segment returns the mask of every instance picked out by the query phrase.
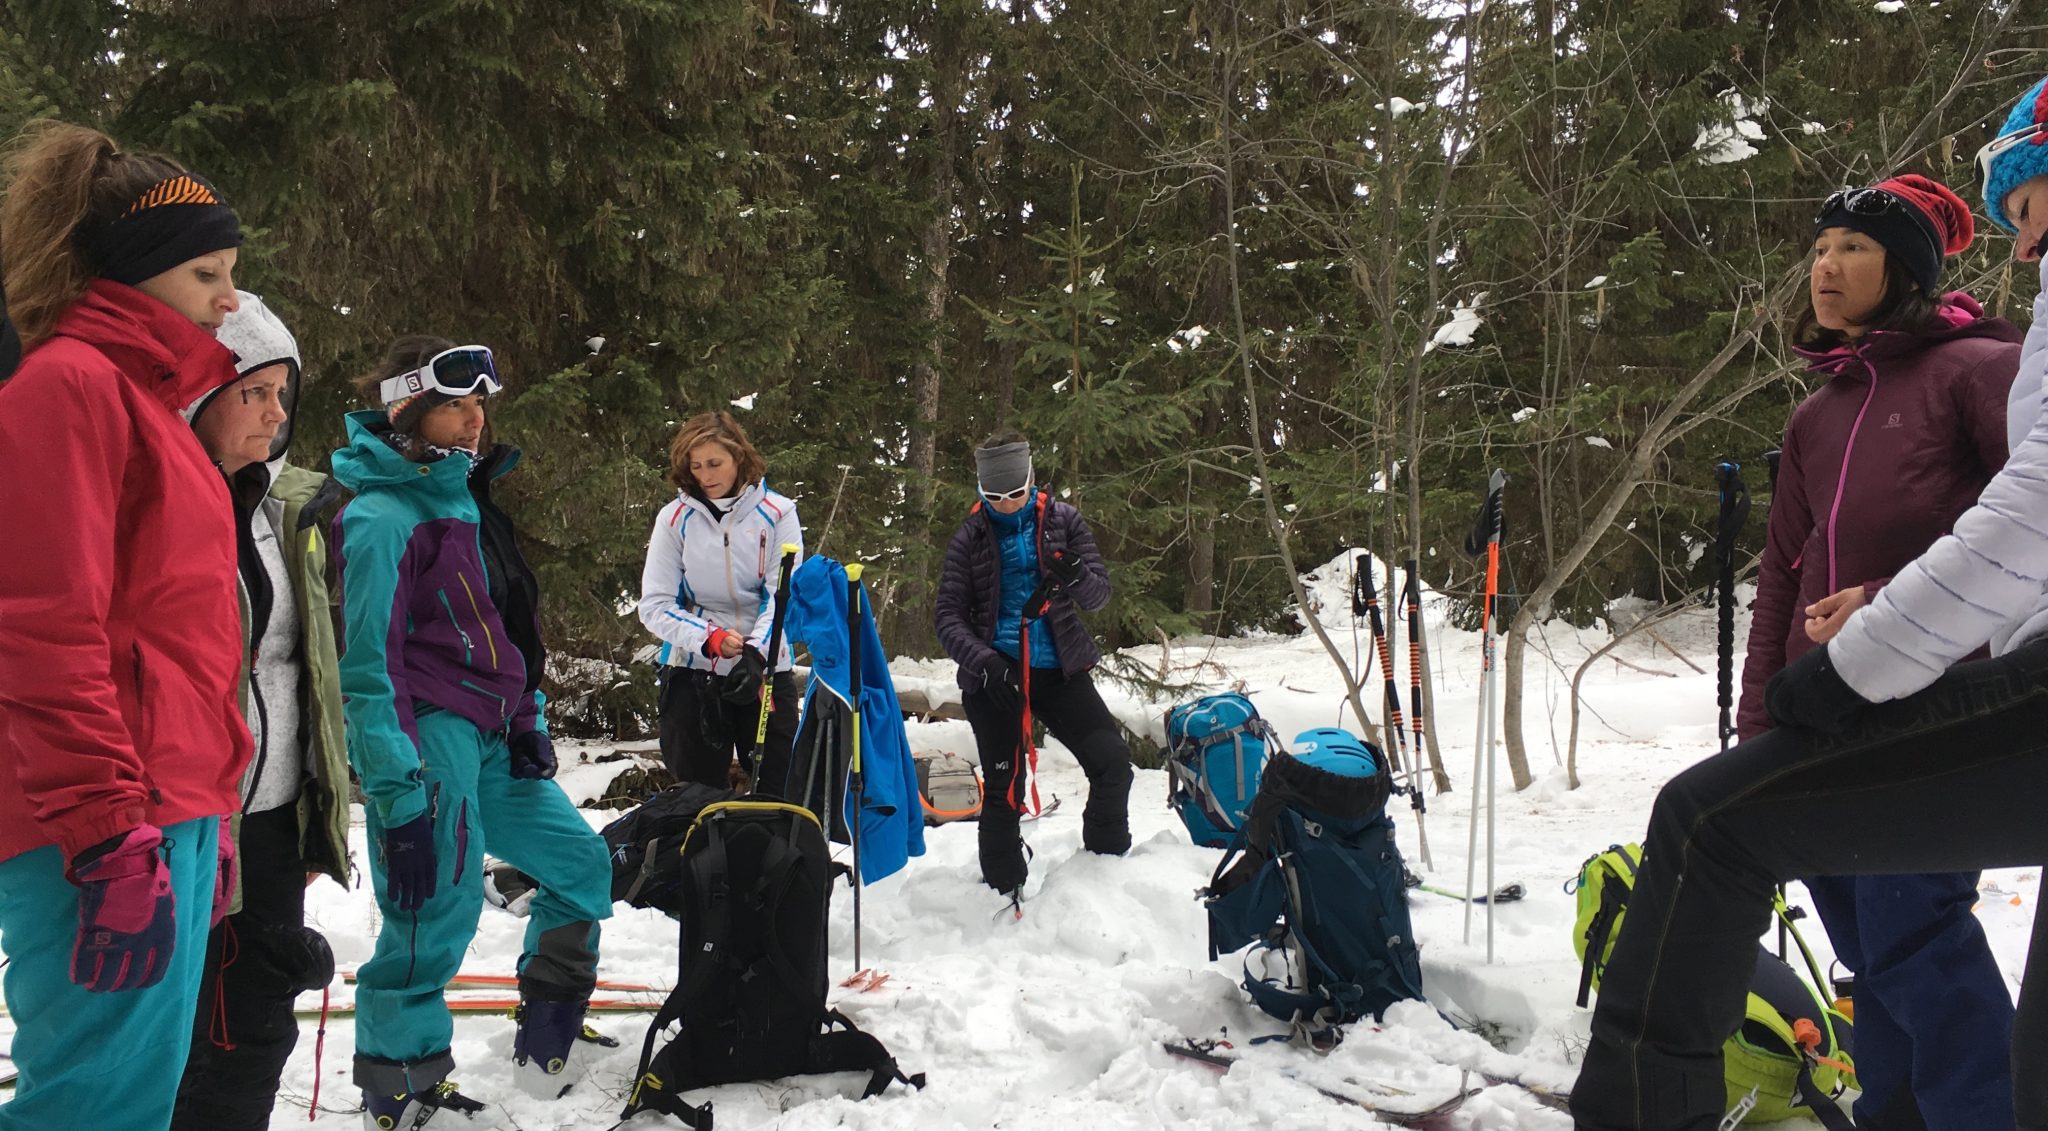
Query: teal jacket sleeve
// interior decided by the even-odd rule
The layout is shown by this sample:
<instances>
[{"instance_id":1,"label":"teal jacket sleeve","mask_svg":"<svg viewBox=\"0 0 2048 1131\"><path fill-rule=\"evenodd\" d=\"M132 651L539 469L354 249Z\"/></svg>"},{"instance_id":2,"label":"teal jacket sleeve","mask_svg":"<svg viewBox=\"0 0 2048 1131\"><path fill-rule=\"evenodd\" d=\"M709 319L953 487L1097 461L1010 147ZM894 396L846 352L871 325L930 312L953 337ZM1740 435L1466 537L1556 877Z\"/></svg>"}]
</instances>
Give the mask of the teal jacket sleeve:
<instances>
[{"instance_id":1,"label":"teal jacket sleeve","mask_svg":"<svg viewBox=\"0 0 2048 1131\"><path fill-rule=\"evenodd\" d=\"M409 822L427 809L417 728L403 664L407 614L411 598L411 526L399 516L380 513L373 500L357 499L347 506L336 521L335 557L339 567L345 643L339 666L349 760L360 780L366 797L387 827Z\"/></svg>"}]
</instances>

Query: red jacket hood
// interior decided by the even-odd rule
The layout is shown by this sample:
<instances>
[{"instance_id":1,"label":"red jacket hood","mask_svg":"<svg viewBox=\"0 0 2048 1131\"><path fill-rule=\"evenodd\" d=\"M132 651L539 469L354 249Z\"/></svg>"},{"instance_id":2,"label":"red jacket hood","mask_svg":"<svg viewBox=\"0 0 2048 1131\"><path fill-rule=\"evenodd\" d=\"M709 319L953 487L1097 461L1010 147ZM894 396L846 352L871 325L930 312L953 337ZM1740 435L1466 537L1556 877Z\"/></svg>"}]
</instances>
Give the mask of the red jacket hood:
<instances>
[{"instance_id":1,"label":"red jacket hood","mask_svg":"<svg viewBox=\"0 0 2048 1131\"><path fill-rule=\"evenodd\" d=\"M1919 332L1892 330L1875 331L1856 341L1822 351L1794 347L1796 352L1807 359L1811 371L1834 376L1862 377L1866 370L1856 362L1898 357L1942 342L1973 338L2018 343L2024 340L2024 333L2006 318L1986 317L1978 301L1965 292L1953 291L1943 295L1935 311L1940 327Z\"/></svg>"},{"instance_id":2,"label":"red jacket hood","mask_svg":"<svg viewBox=\"0 0 2048 1131\"><path fill-rule=\"evenodd\" d=\"M233 354L218 342L212 334L162 302L130 286L104 279L95 279L84 294L61 314L53 333L93 346L174 413L207 393L236 379Z\"/></svg>"}]
</instances>

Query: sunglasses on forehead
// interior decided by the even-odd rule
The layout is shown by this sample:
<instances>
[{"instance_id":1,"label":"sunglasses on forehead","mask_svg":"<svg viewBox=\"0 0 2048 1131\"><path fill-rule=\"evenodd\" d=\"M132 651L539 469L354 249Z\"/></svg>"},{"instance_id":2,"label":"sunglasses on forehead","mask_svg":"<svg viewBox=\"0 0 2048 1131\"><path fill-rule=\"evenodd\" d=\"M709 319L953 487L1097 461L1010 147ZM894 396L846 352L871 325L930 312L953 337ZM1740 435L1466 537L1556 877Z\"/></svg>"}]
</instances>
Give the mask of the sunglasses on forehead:
<instances>
[{"instance_id":1,"label":"sunglasses on forehead","mask_svg":"<svg viewBox=\"0 0 2048 1131\"><path fill-rule=\"evenodd\" d=\"M430 390L454 397L466 396L480 390L487 395L496 395L502 388L490 349L479 344L455 347L436 354L417 370L386 379L378 386L383 403L387 405Z\"/></svg>"},{"instance_id":2,"label":"sunglasses on forehead","mask_svg":"<svg viewBox=\"0 0 2048 1131\"><path fill-rule=\"evenodd\" d=\"M1845 188L1835 192L1826 198L1816 216L1816 223L1839 209L1860 216L1877 216L1900 206L1898 198L1888 191L1877 188Z\"/></svg>"},{"instance_id":3,"label":"sunglasses on forehead","mask_svg":"<svg viewBox=\"0 0 2048 1131\"><path fill-rule=\"evenodd\" d=\"M1999 156L2021 144L2031 142L2048 132L2048 122L2035 123L2013 132L1994 138L1978 150L1974 160L1977 185L1981 188L1988 186L1993 163Z\"/></svg>"}]
</instances>

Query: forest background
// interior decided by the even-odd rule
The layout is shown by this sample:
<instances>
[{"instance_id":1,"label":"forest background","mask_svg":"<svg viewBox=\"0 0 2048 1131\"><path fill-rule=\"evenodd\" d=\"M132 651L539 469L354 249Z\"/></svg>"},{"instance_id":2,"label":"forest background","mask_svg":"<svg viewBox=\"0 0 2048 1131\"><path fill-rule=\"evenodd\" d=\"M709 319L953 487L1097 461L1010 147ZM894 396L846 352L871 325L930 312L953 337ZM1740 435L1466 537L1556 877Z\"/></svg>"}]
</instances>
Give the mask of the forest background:
<instances>
[{"instance_id":1,"label":"forest background","mask_svg":"<svg viewBox=\"0 0 2048 1131\"><path fill-rule=\"evenodd\" d=\"M935 654L930 604L944 542L973 500L972 445L1004 424L1034 437L1040 480L1085 511L1112 565L1117 597L1093 625L1114 644L1196 632L1301 631L1299 573L1350 545L1419 564L1426 583L1475 607L1484 567L1462 548L1490 469L1507 470L1505 738L1516 785L1530 780L1518 709L1530 633L1551 616L1589 625L1617 608L1696 605L1712 583L1717 461L1737 461L1759 504L1741 538L1743 562L1759 549L1767 493L1762 457L1811 383L1790 344L1818 202L1835 188L1914 170L1948 182L1975 204L1971 156L2048 64L2048 0L814 0L5 0L0 3L0 134L54 115L181 158L218 184L250 232L237 277L287 318L307 360L293 461L324 469L357 375L401 332L491 344L509 384L492 425L529 460L501 489L542 580L558 730L627 737L652 723L648 637L631 608L677 422L730 406L767 456L771 485L798 500L811 551L866 562L885 639L898 654ZM2010 241L1986 223L1949 281L2022 323L2034 288L2012 268Z\"/></svg>"}]
</instances>

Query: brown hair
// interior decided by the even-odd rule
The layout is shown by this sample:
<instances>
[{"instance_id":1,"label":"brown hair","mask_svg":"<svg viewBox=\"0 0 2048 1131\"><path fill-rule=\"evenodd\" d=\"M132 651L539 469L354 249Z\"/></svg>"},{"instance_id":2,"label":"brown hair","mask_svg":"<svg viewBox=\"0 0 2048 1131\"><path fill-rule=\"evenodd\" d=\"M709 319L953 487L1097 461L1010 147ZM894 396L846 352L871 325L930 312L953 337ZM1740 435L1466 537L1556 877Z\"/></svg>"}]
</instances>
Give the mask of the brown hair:
<instances>
[{"instance_id":1,"label":"brown hair","mask_svg":"<svg viewBox=\"0 0 2048 1131\"><path fill-rule=\"evenodd\" d=\"M680 489L691 491L701 490L688 468L690 452L706 442L717 442L732 454L737 470L735 485L742 488L764 479L766 462L748 439L740 424L726 411L701 414L686 421L679 429L671 444L669 481Z\"/></svg>"},{"instance_id":2,"label":"brown hair","mask_svg":"<svg viewBox=\"0 0 2048 1131\"><path fill-rule=\"evenodd\" d=\"M26 349L51 335L61 313L85 291L96 271L79 250L88 238L117 219L139 195L153 185L187 171L176 162L160 155L123 152L105 133L45 118L28 124L12 142L5 161L5 198L0 203L0 251L8 309Z\"/></svg>"},{"instance_id":3,"label":"brown hair","mask_svg":"<svg viewBox=\"0 0 2048 1131\"><path fill-rule=\"evenodd\" d=\"M431 335L414 334L399 337L388 346L384 356L375 367L354 379L353 384L368 407L382 411L386 410L378 388L384 380L413 371L437 354L455 346L451 340ZM413 398L392 422L393 431L401 435L409 435L427 410L452 399L440 391L431 389Z\"/></svg>"},{"instance_id":4,"label":"brown hair","mask_svg":"<svg viewBox=\"0 0 2048 1131\"><path fill-rule=\"evenodd\" d=\"M1924 291L1907 268L1902 257L1892 255L1886 250L1884 296L1862 326L1865 334L1880 331L1895 331L1918 334L1942 328L1938 300ZM1807 303L1793 330L1793 344L1810 351L1827 353L1851 340L1844 332L1823 326L1817 321L1809 291Z\"/></svg>"}]
</instances>

